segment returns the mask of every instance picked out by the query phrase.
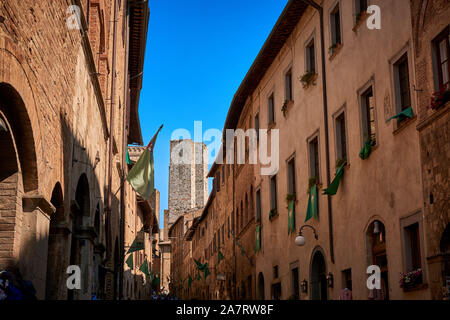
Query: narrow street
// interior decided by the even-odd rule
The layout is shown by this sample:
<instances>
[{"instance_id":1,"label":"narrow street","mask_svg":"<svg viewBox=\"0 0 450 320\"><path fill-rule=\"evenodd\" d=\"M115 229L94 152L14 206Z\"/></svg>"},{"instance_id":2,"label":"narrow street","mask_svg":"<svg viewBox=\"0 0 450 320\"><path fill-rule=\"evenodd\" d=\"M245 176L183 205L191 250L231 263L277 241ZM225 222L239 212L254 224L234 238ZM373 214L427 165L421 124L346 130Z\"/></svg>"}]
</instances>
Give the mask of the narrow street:
<instances>
[{"instance_id":1,"label":"narrow street","mask_svg":"<svg viewBox=\"0 0 450 320\"><path fill-rule=\"evenodd\" d=\"M450 133L450 2L446 0L241 0L219 1L103 0L0 0L0 300L96 300L187 301L175 314L214 317L218 314L272 314L278 300L450 300ZM241 306L222 304L222 309L189 303L208 300L249 302Z\"/></svg>"}]
</instances>

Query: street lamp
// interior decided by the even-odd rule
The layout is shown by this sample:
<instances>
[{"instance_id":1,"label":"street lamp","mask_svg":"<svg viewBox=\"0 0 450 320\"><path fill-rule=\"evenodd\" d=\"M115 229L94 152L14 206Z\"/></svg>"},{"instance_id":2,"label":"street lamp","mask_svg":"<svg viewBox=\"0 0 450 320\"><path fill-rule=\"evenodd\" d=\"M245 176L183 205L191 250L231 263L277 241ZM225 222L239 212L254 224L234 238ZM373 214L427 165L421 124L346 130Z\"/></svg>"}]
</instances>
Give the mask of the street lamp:
<instances>
[{"instance_id":1,"label":"street lamp","mask_svg":"<svg viewBox=\"0 0 450 320\"><path fill-rule=\"evenodd\" d=\"M307 228L311 228L313 230L315 239L318 240L318 236L317 232L315 228L309 225L305 225L300 228L299 233L295 240L295 244L298 246L304 246L306 243L306 239L303 237L302 232L303 229L309 227Z\"/></svg>"},{"instance_id":2,"label":"street lamp","mask_svg":"<svg viewBox=\"0 0 450 320\"><path fill-rule=\"evenodd\" d=\"M301 289L303 293L307 293L308 291L308 283L305 278L301 283Z\"/></svg>"}]
</instances>

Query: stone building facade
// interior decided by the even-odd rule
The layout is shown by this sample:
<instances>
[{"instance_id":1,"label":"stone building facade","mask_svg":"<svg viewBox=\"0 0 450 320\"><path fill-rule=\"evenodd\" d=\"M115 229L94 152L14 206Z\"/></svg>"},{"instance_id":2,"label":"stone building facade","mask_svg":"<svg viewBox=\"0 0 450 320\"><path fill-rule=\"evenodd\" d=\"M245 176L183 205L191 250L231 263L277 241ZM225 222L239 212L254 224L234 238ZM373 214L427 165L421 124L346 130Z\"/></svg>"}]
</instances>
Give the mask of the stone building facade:
<instances>
[{"instance_id":1,"label":"stone building facade","mask_svg":"<svg viewBox=\"0 0 450 320\"><path fill-rule=\"evenodd\" d=\"M190 140L186 139L184 140L174 140L170 142L169 190L169 199L168 203L169 217L168 223L172 224L185 212L195 208L202 208L206 202L208 195L208 182L206 178L208 170L207 146L203 143L197 143Z\"/></svg>"},{"instance_id":2,"label":"stone building facade","mask_svg":"<svg viewBox=\"0 0 450 320\"><path fill-rule=\"evenodd\" d=\"M422 231L423 210L419 195L421 189L418 138L414 125L416 118L387 122L388 118L400 112L403 108L398 99L395 82L398 63L406 61L402 66L410 76L405 88L409 96L409 105L417 114L413 86L414 81L411 30L410 25L396 23L410 19L408 0L380 4L384 22L381 30L369 30L361 19L368 18L356 11L355 1L325 1L321 4L324 17L324 49L321 45L321 28L318 10L301 1L290 1L234 99L225 128L239 127L239 119L248 107L253 118L257 118L260 128L269 128L269 136L279 129L279 171L272 175L261 175L259 168L255 168L256 188L260 194L262 248L256 255L257 296L266 299L337 299L344 288L351 287L354 299L368 299L374 295L366 286L368 265L380 265L383 297L397 299L428 297L428 291L422 288L408 293L398 286L399 273L409 271L403 259L407 250L401 240L412 216L418 221L420 236ZM302 247L295 246L296 232L288 234L288 212L285 200L290 193L295 195L296 231L304 224L310 225L319 233L316 241L311 230L305 229L306 245ZM313 177L318 185L318 218L305 222L308 200L308 183ZM320 195L334 177L334 173L342 161L346 162L343 179L335 197ZM376 143L369 158L365 160L359 159L359 153L369 137ZM277 209L274 217L268 214L273 209ZM324 71L320 61L324 53ZM305 284L305 292L301 292L301 282ZM322 76L325 70L326 90Z\"/></svg>"},{"instance_id":3,"label":"stone building facade","mask_svg":"<svg viewBox=\"0 0 450 320\"><path fill-rule=\"evenodd\" d=\"M147 200L142 199L132 188L127 182L124 186L126 199L125 218L124 248L127 252L136 238L143 238L144 242L144 250L133 253L133 269L126 264L124 266L124 289L123 298L129 300L142 300L149 299L153 290L158 291L159 289L156 284L152 283L151 278L147 276L139 269L146 260L148 264L150 272L155 276L160 276L160 268L159 255L156 251L156 243L159 236L159 224L158 220L159 212L159 192L156 188L152 196ZM128 149L130 161L129 170L135 164L146 148L143 146L129 146ZM125 261L130 256L126 255Z\"/></svg>"},{"instance_id":4,"label":"stone building facade","mask_svg":"<svg viewBox=\"0 0 450 320\"><path fill-rule=\"evenodd\" d=\"M162 290L168 293L170 289L171 267L171 243L169 238L168 215L168 210L164 210L164 229L160 230L158 243L157 244L157 250L160 256L160 266L161 282L161 286Z\"/></svg>"},{"instance_id":5,"label":"stone building facade","mask_svg":"<svg viewBox=\"0 0 450 320\"><path fill-rule=\"evenodd\" d=\"M232 208L221 203L221 191L213 190L201 216L187 232L186 240L192 241L192 256L203 263L208 262L212 275L194 282L184 297L196 299L222 299L215 271L217 255L214 243L222 223L231 212L236 237L245 252L254 247L248 259L234 248L231 259L235 260L232 298L339 300L344 289L351 289L353 299L440 299L448 274L448 151L448 103L437 110L428 107L431 94L440 88L436 84L449 79L442 71L435 73L438 60L443 71L448 67L448 1L369 1L369 5L377 5L381 12L381 29L368 28L374 18L362 7L363 1L324 0L320 3L312 1L290 0L233 98L223 129L267 129L267 136L259 131L258 151L264 143L280 157L276 171L262 174L265 165L249 163L247 154L250 144L245 147L246 164L234 164L231 184ZM315 185L317 189L318 215L306 220L310 189ZM368 270L371 266L379 267L381 288L375 289L367 287ZM342 165L343 176L336 195L322 195L330 185ZM295 232L289 232L288 203L294 196ZM422 274L413 283L400 285L401 274L414 271ZM209 176L214 176L216 185L221 166L214 163ZM255 250L256 229L260 230L261 249ZM300 228L305 241L301 246L295 245ZM198 272L192 260L188 269L191 276ZM279 150L271 138L279 134ZM370 155L360 154L364 147L371 149Z\"/></svg>"},{"instance_id":6,"label":"stone building facade","mask_svg":"<svg viewBox=\"0 0 450 320\"><path fill-rule=\"evenodd\" d=\"M123 226L120 222L126 207L124 189L117 193L127 172L125 156L126 144L142 143L138 114L139 91L142 85L143 55L146 42L149 10L148 3L136 1L85 1L61 1L23 1L2 1L0 7L0 178L0 270L7 269L23 279L32 281L39 299L90 299L94 296L101 299L123 298ZM68 265L79 265L81 273L81 290L69 290L66 286Z\"/></svg>"},{"instance_id":7,"label":"stone building facade","mask_svg":"<svg viewBox=\"0 0 450 320\"><path fill-rule=\"evenodd\" d=\"M424 223L426 242L426 260L430 277L428 281L432 299L442 299L444 295L450 297L450 209L449 205L450 191L449 175L450 167L450 138L449 133L450 114L449 102L440 106L433 107L430 102L434 94L442 89L448 93L450 89L449 76L449 62L444 63L450 56L449 46L450 36L450 2L435 0L426 2L422 1L411 1L412 37L414 45L415 70L416 76L418 121L417 128L419 135L425 219Z\"/></svg>"},{"instance_id":8,"label":"stone building facade","mask_svg":"<svg viewBox=\"0 0 450 320\"><path fill-rule=\"evenodd\" d=\"M208 168L208 153L206 145L201 142L198 143L188 139L182 140L174 140L170 142L169 190L168 210L164 214L164 227L167 232L167 237L160 244L161 250L164 251L166 256L170 254L170 258L163 261L162 266L165 269L164 276L169 278L165 287L169 289L171 294L180 295L182 287L181 281L185 278L184 258L191 253L190 243L185 242L184 238L186 231L191 225L196 217L200 214L204 207L208 196L208 182L207 178Z\"/></svg>"}]
</instances>

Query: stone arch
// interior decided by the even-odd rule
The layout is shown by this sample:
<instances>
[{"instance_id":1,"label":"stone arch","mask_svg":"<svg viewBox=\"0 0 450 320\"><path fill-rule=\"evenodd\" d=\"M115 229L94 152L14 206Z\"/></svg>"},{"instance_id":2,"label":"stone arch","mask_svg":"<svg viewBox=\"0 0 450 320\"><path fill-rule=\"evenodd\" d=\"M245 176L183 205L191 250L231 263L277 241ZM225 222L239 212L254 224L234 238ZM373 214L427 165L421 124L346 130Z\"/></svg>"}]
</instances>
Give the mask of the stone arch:
<instances>
[{"instance_id":1,"label":"stone arch","mask_svg":"<svg viewBox=\"0 0 450 320\"><path fill-rule=\"evenodd\" d=\"M23 159L33 160L34 162L39 163L39 161L35 161L37 156L42 154L42 132L40 129L40 119L36 104L36 100L28 74L32 74L24 58L26 53L8 37L0 36L0 61L3 61L0 65L0 111L5 112L6 117L10 118L11 122L20 123L20 129L16 134L16 139L21 138L21 144L20 153L23 153ZM31 192L35 193L39 186L37 177L39 176L39 166L34 166L31 171L30 168L22 168L34 174L28 176L25 180L25 192ZM8 102L19 102L18 105L6 112L3 108L7 107ZM31 176L36 176L33 179L29 180ZM12 120L14 119L20 120L18 122ZM14 131L18 129L13 127Z\"/></svg>"},{"instance_id":2,"label":"stone arch","mask_svg":"<svg viewBox=\"0 0 450 320\"><path fill-rule=\"evenodd\" d=\"M80 177L77 184L74 200L72 202L71 208L72 234L70 254L70 265L78 265L81 269L82 275L81 290L75 294L74 290L69 290L68 295L69 300L76 299L91 298L89 293L90 289L89 280L90 276L89 267L92 257L91 248L89 240L92 240L92 233L87 225L91 222L90 215L90 192L89 183L86 174L83 173Z\"/></svg>"},{"instance_id":3,"label":"stone arch","mask_svg":"<svg viewBox=\"0 0 450 320\"><path fill-rule=\"evenodd\" d=\"M121 268L120 261L120 254L119 250L120 250L118 238L117 236L115 240L114 251L114 296L113 300L118 300L119 298L119 280L120 282L119 276L120 276L119 272L120 266Z\"/></svg>"},{"instance_id":4,"label":"stone arch","mask_svg":"<svg viewBox=\"0 0 450 320\"><path fill-rule=\"evenodd\" d=\"M68 230L63 226L65 220L63 191L60 183L58 181L52 191L51 203L56 209L55 213L51 216L50 223L48 243L47 265L46 286L46 291L45 295L47 300L56 300L61 296L59 291L64 286L65 272L64 261L68 240Z\"/></svg>"},{"instance_id":5,"label":"stone arch","mask_svg":"<svg viewBox=\"0 0 450 320\"><path fill-rule=\"evenodd\" d=\"M18 165L16 169L21 172L23 183L23 192L37 192L39 185L35 145L33 132L29 115L25 106L24 102L19 94L10 84L4 83L0 83L0 116L3 120L8 128L10 143L9 148L17 155Z\"/></svg>"},{"instance_id":6,"label":"stone arch","mask_svg":"<svg viewBox=\"0 0 450 320\"><path fill-rule=\"evenodd\" d=\"M450 224L447 224L447 225L442 235L440 243L440 254L442 258L441 263L442 283L442 287L447 287L447 291L449 290L448 285L446 280L450 277Z\"/></svg>"},{"instance_id":7,"label":"stone arch","mask_svg":"<svg viewBox=\"0 0 450 320\"><path fill-rule=\"evenodd\" d=\"M311 257L310 264L310 300L328 300L328 290L326 278L327 272L327 267L324 250L319 246L313 250Z\"/></svg>"},{"instance_id":8,"label":"stone arch","mask_svg":"<svg viewBox=\"0 0 450 320\"><path fill-rule=\"evenodd\" d=\"M387 242L386 237L386 228L384 223L377 217L371 219L371 221L366 228L365 234L366 238L367 262L368 265L375 265L379 267L381 271L381 278L382 294L380 295L377 294L375 299L389 299L389 284L388 263L388 259L386 245Z\"/></svg>"},{"instance_id":9,"label":"stone arch","mask_svg":"<svg viewBox=\"0 0 450 320\"><path fill-rule=\"evenodd\" d=\"M262 272L260 272L258 276L258 299L261 300L265 300L265 291L264 276Z\"/></svg>"},{"instance_id":10,"label":"stone arch","mask_svg":"<svg viewBox=\"0 0 450 320\"><path fill-rule=\"evenodd\" d=\"M0 188L1 192L0 199L0 212L3 222L0 236L8 241L2 244L3 249L0 255L0 268L10 268L20 272L31 280L32 275L39 275L40 280L45 279L45 265L43 270L37 268L35 264L27 263L36 258L41 254L46 256L46 247L40 237L36 237L36 208L40 202L36 197L27 201L25 207L23 204L25 200L24 193L37 193L38 183L37 165L34 138L30 118L21 95L12 85L0 81ZM42 280L36 286L42 294ZM24 217L23 210L32 212ZM45 208L51 210L51 205ZM0 78L2 70L0 65Z\"/></svg>"}]
</instances>

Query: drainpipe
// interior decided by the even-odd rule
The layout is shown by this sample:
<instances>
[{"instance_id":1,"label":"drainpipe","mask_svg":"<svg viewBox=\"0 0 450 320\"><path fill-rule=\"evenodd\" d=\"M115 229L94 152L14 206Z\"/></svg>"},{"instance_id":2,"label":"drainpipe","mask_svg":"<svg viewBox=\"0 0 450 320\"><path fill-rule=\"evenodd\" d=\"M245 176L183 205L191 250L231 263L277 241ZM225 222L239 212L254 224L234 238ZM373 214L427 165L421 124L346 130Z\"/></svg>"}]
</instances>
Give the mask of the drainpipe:
<instances>
[{"instance_id":1,"label":"drainpipe","mask_svg":"<svg viewBox=\"0 0 450 320\"><path fill-rule=\"evenodd\" d=\"M235 208L236 208L235 203L235 163L234 161L232 165L233 183L233 211L232 209L234 224L233 222L232 231L235 238L236 236L236 230L237 218ZM233 241L234 262L234 272L233 276L234 286L234 299L236 300L238 299L237 294L237 266L236 245L236 241Z\"/></svg>"},{"instance_id":2,"label":"drainpipe","mask_svg":"<svg viewBox=\"0 0 450 320\"><path fill-rule=\"evenodd\" d=\"M126 208L125 203L125 199L126 195L124 186L126 173L129 171L124 169L127 168L126 153L122 153L122 157L121 161L122 165L121 187L121 191L120 234L120 254L121 264L120 273L121 271L120 280L120 295L119 299L122 300L123 298L124 266L123 262L125 257L125 212ZM127 150L128 140L130 117L130 77L128 68L129 52L127 49L125 55L125 67L126 69L124 83L125 92L123 114L123 131L122 144ZM126 38L126 48L129 48L128 16L126 22L127 31ZM129 9L129 4L127 1L126 8L126 13L122 13L128 15Z\"/></svg>"},{"instance_id":3,"label":"drainpipe","mask_svg":"<svg viewBox=\"0 0 450 320\"><path fill-rule=\"evenodd\" d=\"M326 75L325 51L324 32L324 28L323 7L319 5L313 0L301 0L306 4L310 5L319 12L320 20L320 30L321 52L322 75L323 91L324 122L325 134L326 162L327 180L327 184L329 187L331 178L330 171L329 139L328 118L327 88ZM333 264L335 263L334 254L333 226L332 213L332 205L331 196L327 194L328 211L329 231L329 235L330 257Z\"/></svg>"},{"instance_id":4,"label":"drainpipe","mask_svg":"<svg viewBox=\"0 0 450 320\"><path fill-rule=\"evenodd\" d=\"M112 212L111 208L112 200L112 179L113 157L113 146L114 132L115 124L114 126L115 110L115 88L116 66L116 44L117 22L117 0L114 0L113 34L112 62L111 71L112 76L111 83L110 106L110 129L109 152L108 182L107 205L106 212L109 217L109 222L112 223L111 216ZM119 283L119 292L121 292L121 280ZM106 253L111 257L111 252ZM112 248L112 244L110 241L110 249ZM117 266L114 266L114 270L117 270ZM112 231L112 228L109 230ZM107 240L111 241L112 239ZM111 231L109 234L111 235Z\"/></svg>"}]
</instances>

